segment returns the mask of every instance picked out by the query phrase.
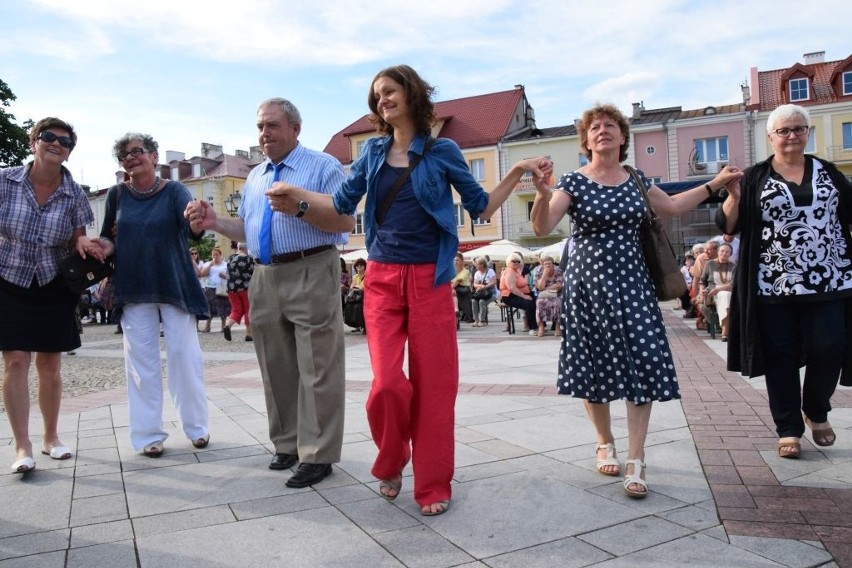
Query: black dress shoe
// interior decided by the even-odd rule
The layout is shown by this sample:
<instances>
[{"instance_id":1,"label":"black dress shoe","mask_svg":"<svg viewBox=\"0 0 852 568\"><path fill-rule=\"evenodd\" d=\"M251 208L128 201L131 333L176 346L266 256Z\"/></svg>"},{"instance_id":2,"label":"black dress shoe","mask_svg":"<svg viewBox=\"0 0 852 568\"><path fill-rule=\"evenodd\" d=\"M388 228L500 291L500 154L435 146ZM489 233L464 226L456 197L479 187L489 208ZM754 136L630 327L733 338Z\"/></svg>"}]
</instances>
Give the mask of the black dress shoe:
<instances>
[{"instance_id":1,"label":"black dress shoe","mask_svg":"<svg viewBox=\"0 0 852 568\"><path fill-rule=\"evenodd\" d=\"M269 469L276 470L282 470L291 468L297 463L298 459L297 455L282 453L275 453L269 465Z\"/></svg>"},{"instance_id":2,"label":"black dress shoe","mask_svg":"<svg viewBox=\"0 0 852 568\"><path fill-rule=\"evenodd\" d=\"M286 483L286 487L297 488L302 488L310 486L319 482L332 473L332 464L315 464L301 463L296 472Z\"/></svg>"}]
</instances>

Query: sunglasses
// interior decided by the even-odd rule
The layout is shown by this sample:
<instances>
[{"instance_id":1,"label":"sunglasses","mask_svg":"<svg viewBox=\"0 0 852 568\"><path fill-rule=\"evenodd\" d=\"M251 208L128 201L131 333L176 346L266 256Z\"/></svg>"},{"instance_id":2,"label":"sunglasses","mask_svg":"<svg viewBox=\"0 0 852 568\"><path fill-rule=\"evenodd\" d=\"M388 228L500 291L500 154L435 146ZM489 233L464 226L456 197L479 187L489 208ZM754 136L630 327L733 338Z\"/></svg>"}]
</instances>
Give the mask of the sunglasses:
<instances>
[{"instance_id":1,"label":"sunglasses","mask_svg":"<svg viewBox=\"0 0 852 568\"><path fill-rule=\"evenodd\" d=\"M43 131L38 135L38 139L48 144L58 141L60 146L64 148L69 149L73 148L74 144L71 138L67 136L58 136L50 131Z\"/></svg>"},{"instance_id":2,"label":"sunglasses","mask_svg":"<svg viewBox=\"0 0 852 568\"><path fill-rule=\"evenodd\" d=\"M138 157L143 154L148 152L146 149L137 147L118 155L117 157L120 162L125 160L130 156L134 157Z\"/></svg>"}]
</instances>

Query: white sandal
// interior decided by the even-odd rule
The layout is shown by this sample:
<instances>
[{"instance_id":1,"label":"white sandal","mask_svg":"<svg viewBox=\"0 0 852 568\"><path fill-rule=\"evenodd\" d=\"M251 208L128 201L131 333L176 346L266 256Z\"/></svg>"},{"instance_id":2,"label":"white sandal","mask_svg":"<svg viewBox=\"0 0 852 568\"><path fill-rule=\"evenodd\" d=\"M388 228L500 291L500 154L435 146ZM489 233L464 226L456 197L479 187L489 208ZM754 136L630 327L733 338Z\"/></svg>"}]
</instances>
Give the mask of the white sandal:
<instances>
[{"instance_id":1,"label":"white sandal","mask_svg":"<svg viewBox=\"0 0 852 568\"><path fill-rule=\"evenodd\" d=\"M615 447L613 443L608 443L604 444L596 445L596 457L599 450L606 450L606 457L602 459L598 458L596 460L596 470L603 475L610 476L619 476L621 473L621 467L616 455ZM618 469L614 471L606 471L603 468L608 466L614 466Z\"/></svg>"},{"instance_id":2,"label":"white sandal","mask_svg":"<svg viewBox=\"0 0 852 568\"><path fill-rule=\"evenodd\" d=\"M627 475L626 473L623 483L624 490L628 497L638 499L645 498L648 493L648 487L646 481L641 478L641 474L646 467L645 463L641 460L637 459L626 460L625 464L625 468L631 464L634 466L633 470L633 474ZM636 491L629 488L631 484L640 485L644 490L642 491Z\"/></svg>"}]
</instances>

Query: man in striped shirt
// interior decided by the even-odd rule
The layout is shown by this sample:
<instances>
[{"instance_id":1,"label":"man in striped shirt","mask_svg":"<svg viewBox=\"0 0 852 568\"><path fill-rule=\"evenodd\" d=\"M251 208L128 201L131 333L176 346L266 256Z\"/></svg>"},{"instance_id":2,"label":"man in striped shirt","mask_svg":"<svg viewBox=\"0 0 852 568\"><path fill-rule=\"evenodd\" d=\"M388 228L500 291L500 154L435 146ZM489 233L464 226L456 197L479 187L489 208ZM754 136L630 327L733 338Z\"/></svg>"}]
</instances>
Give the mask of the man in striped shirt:
<instances>
[{"instance_id":1,"label":"man in striped shirt","mask_svg":"<svg viewBox=\"0 0 852 568\"><path fill-rule=\"evenodd\" d=\"M246 242L250 256L255 258L256 266L249 289L250 310L255 348L263 380L271 441L276 446L270 469L289 469L299 462L299 468L287 482L288 487L306 487L320 481L332 472L332 464L340 461L343 434L345 365L342 308L338 300L340 263L337 245L345 244L355 221L351 216L341 216L340 232L320 231L306 221L312 215L306 203L300 203L295 214L271 210L266 192L274 182L285 182L319 193L331 194L343 183L345 176L342 165L333 156L305 148L298 141L302 119L295 106L285 99L275 98L260 103L257 115L259 142L267 158L251 171L246 182L237 218L217 217L209 203L203 201L189 203L185 213L194 230L207 229L218 232L233 240Z\"/></svg>"}]
</instances>

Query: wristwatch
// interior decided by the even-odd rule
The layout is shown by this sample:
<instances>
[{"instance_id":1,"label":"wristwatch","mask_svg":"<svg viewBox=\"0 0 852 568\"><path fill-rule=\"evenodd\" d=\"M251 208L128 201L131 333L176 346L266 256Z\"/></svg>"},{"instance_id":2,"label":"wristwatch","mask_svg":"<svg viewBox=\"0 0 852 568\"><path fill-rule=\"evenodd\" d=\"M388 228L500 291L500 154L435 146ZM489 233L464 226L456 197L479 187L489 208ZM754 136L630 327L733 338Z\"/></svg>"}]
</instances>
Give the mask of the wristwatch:
<instances>
[{"instance_id":1,"label":"wristwatch","mask_svg":"<svg viewBox=\"0 0 852 568\"><path fill-rule=\"evenodd\" d=\"M298 205L298 211L295 215L295 217L299 218L303 217L310 207L310 204L304 201L300 201Z\"/></svg>"}]
</instances>

